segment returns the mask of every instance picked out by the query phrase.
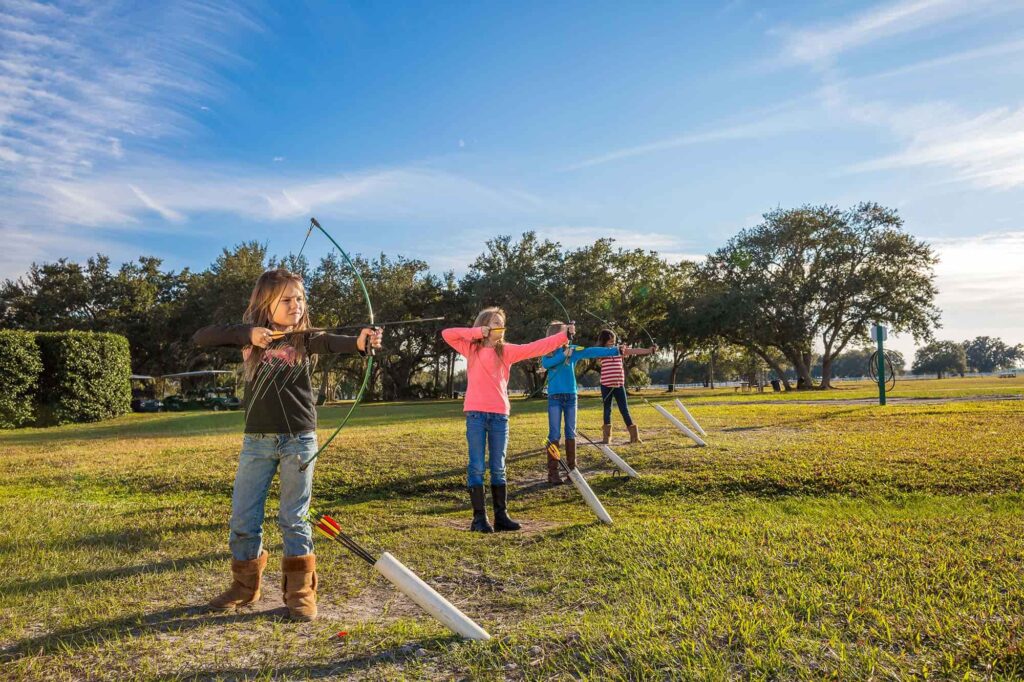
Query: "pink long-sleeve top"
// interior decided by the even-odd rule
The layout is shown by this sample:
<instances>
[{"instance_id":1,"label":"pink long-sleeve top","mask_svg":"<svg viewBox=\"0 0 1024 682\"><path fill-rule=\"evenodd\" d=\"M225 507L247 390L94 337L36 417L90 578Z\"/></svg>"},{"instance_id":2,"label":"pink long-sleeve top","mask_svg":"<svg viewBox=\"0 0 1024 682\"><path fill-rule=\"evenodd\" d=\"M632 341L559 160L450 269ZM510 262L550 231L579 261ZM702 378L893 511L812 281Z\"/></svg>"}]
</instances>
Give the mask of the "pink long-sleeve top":
<instances>
[{"instance_id":1,"label":"pink long-sleeve top","mask_svg":"<svg viewBox=\"0 0 1024 682\"><path fill-rule=\"evenodd\" d=\"M544 355L568 343L567 334L563 332L525 344L504 343L502 357L498 356L494 348L476 345L472 343L483 338L482 328L450 328L442 330L442 336L448 344L467 359L467 390L464 402L464 412L477 411L509 415L510 409L507 388L511 365L520 361Z\"/></svg>"}]
</instances>

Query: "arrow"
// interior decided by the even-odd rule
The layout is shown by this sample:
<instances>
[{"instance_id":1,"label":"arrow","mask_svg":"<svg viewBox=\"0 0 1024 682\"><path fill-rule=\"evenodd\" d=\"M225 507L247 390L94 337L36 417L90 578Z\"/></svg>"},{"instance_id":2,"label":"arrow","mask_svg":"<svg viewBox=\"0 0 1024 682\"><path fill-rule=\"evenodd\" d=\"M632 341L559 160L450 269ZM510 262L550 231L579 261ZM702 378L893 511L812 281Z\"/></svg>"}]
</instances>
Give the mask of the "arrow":
<instances>
[{"instance_id":1,"label":"arrow","mask_svg":"<svg viewBox=\"0 0 1024 682\"><path fill-rule=\"evenodd\" d=\"M335 327L321 328L311 328L282 332L274 332L271 337L275 339L287 338L295 335L311 333L330 332L340 331L353 329L374 328L380 328L390 326L397 326L445 320L444 316L435 317L383 322L377 322L370 324L353 324Z\"/></svg>"},{"instance_id":2,"label":"arrow","mask_svg":"<svg viewBox=\"0 0 1024 682\"><path fill-rule=\"evenodd\" d=\"M397 588L437 620L462 637L475 640L489 640L490 635L394 557L385 551L378 559L343 531L340 524L330 516L310 508L307 519L320 534L344 546L369 564Z\"/></svg>"}]
</instances>

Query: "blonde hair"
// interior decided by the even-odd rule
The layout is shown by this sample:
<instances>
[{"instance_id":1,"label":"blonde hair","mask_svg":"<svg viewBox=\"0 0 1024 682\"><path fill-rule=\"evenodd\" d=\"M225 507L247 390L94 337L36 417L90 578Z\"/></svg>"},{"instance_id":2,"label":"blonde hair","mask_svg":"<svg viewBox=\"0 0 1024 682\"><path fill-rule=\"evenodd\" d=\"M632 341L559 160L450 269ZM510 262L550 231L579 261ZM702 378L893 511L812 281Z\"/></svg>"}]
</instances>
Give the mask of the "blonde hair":
<instances>
[{"instance_id":1,"label":"blonde hair","mask_svg":"<svg viewBox=\"0 0 1024 682\"><path fill-rule=\"evenodd\" d=\"M280 297L289 284L295 284L305 298L304 282L300 276L283 268L278 268L263 272L258 278L251 294L248 305L243 315L243 323L259 327L271 327L274 314ZM252 380L265 353L265 349L250 345L244 364L244 372L246 380ZM296 362L303 362L306 358L304 335L296 334L287 340L296 348ZM293 329L298 330L310 328L308 305L303 308L303 315Z\"/></svg>"},{"instance_id":2,"label":"blonde hair","mask_svg":"<svg viewBox=\"0 0 1024 682\"><path fill-rule=\"evenodd\" d=\"M501 307L493 306L484 309L479 312L474 320L473 327L492 326L491 323L495 316L500 316L504 324L507 319L505 312ZM499 358L503 358L503 346L504 342L502 338L493 344L495 352ZM477 350L483 347L485 339L481 339L472 341Z\"/></svg>"}]
</instances>

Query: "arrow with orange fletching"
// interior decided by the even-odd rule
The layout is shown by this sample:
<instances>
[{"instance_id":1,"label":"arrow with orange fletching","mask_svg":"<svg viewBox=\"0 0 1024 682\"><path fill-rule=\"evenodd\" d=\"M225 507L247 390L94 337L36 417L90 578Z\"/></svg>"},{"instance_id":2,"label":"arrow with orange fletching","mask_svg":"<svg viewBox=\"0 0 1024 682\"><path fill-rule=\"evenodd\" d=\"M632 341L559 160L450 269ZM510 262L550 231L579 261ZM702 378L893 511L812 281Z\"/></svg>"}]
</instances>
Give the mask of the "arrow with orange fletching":
<instances>
[{"instance_id":1,"label":"arrow with orange fletching","mask_svg":"<svg viewBox=\"0 0 1024 682\"><path fill-rule=\"evenodd\" d=\"M372 566L400 591L411 599L428 613L457 634L468 639L481 640L490 639L490 635L390 554L384 551L378 559L343 531L341 524L328 514L321 513L311 508L307 515L307 519L318 533L331 540L341 544Z\"/></svg>"}]
</instances>

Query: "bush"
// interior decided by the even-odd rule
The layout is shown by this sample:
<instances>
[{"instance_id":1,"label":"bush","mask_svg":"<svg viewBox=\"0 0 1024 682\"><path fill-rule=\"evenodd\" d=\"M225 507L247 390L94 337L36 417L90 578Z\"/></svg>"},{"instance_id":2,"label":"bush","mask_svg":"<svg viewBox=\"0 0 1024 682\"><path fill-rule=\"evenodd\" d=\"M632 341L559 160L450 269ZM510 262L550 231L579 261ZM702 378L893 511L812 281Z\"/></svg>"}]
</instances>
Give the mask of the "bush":
<instances>
[{"instance_id":1,"label":"bush","mask_svg":"<svg viewBox=\"0 0 1024 682\"><path fill-rule=\"evenodd\" d=\"M13 330L0 330L0 428L14 428L32 422L34 418L34 408L40 376L43 368L38 347L33 333Z\"/></svg>"},{"instance_id":2,"label":"bush","mask_svg":"<svg viewBox=\"0 0 1024 682\"><path fill-rule=\"evenodd\" d=\"M35 334L45 371L40 382L39 395L38 424L44 425L98 421L130 412L131 392L130 382L131 366L129 345L126 338L117 334L69 331Z\"/></svg>"}]
</instances>

